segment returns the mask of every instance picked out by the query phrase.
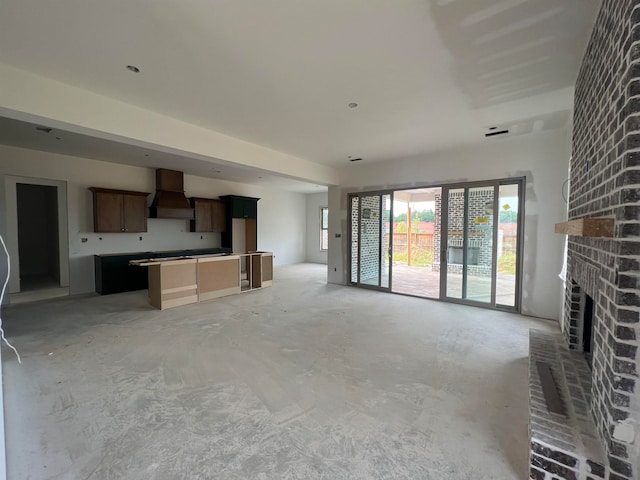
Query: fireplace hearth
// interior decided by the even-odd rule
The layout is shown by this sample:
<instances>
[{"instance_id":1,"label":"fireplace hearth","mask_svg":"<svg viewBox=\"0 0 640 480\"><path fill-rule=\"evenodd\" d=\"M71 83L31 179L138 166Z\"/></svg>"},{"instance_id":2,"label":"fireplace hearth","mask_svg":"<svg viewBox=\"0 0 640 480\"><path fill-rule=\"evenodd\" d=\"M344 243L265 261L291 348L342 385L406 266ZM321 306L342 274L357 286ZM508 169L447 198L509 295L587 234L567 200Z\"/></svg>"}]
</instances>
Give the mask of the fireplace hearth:
<instances>
[{"instance_id":1,"label":"fireplace hearth","mask_svg":"<svg viewBox=\"0 0 640 480\"><path fill-rule=\"evenodd\" d=\"M538 480L566 479L570 480L585 479L606 479L605 456L590 411L592 383L591 372L583 355L579 352L570 351L561 335L531 329L530 336L529 379L530 384L529 393L530 416L529 420L530 450L529 474L531 479ZM546 402L538 367L540 363L549 364L566 415L559 415L551 412Z\"/></svg>"}]
</instances>

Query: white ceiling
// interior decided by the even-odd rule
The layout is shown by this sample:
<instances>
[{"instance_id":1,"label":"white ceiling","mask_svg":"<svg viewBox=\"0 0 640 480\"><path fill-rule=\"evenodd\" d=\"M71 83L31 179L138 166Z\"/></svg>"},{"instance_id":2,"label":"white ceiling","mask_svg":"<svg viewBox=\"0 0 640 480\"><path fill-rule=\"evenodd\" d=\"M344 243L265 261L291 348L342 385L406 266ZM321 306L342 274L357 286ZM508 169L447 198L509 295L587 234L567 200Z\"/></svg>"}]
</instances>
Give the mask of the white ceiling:
<instances>
[{"instance_id":1,"label":"white ceiling","mask_svg":"<svg viewBox=\"0 0 640 480\"><path fill-rule=\"evenodd\" d=\"M368 162L410 157L482 141L489 126L510 128L513 135L566 126L571 114L572 88L600 0L192 0L186 1L168 0L3 0L0 4L0 62L328 166L346 164L348 156L362 157ZM142 70L136 75L124 67L131 63ZM358 108L347 108L350 102L358 102Z\"/></svg>"}]
</instances>

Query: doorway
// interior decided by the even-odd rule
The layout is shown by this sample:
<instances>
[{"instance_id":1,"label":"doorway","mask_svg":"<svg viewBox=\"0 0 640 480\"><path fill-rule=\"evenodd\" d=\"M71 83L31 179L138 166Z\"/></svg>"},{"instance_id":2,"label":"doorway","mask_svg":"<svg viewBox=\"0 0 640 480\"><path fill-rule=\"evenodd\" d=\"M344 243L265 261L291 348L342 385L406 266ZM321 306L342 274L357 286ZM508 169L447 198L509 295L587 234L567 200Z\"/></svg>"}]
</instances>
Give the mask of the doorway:
<instances>
[{"instance_id":1,"label":"doorway","mask_svg":"<svg viewBox=\"0 0 640 480\"><path fill-rule=\"evenodd\" d=\"M440 267L436 253L437 245L437 236L440 230L440 216L436 214L437 208L442 191L442 187L434 187L393 191L393 220L391 224L393 239L393 247L392 258L393 265L392 276L392 292L431 298L440 298Z\"/></svg>"},{"instance_id":2,"label":"doorway","mask_svg":"<svg viewBox=\"0 0 640 480\"><path fill-rule=\"evenodd\" d=\"M23 184L16 184L18 227L18 245L20 257L20 266L19 275L21 292L54 288L60 287L59 239L58 220L57 187L43 185Z\"/></svg>"},{"instance_id":3,"label":"doorway","mask_svg":"<svg viewBox=\"0 0 640 480\"><path fill-rule=\"evenodd\" d=\"M350 283L357 286L428 298L519 312L524 179L504 179L498 180L390 191L353 194L349 196L350 218Z\"/></svg>"},{"instance_id":4,"label":"doorway","mask_svg":"<svg viewBox=\"0 0 640 480\"><path fill-rule=\"evenodd\" d=\"M7 218L7 231L6 242L10 257L11 275L9 281L9 300L11 304L21 303L69 295L69 249L67 219L67 184L63 181L6 175L4 182Z\"/></svg>"}]
</instances>

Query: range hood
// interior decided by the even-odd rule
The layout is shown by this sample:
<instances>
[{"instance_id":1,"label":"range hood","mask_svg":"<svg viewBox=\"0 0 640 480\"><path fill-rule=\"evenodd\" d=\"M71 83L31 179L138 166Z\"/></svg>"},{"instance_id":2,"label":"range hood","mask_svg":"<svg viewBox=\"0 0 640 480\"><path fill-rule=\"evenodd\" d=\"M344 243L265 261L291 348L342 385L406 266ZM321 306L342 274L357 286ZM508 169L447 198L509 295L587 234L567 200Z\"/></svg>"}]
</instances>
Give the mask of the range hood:
<instances>
[{"instance_id":1,"label":"range hood","mask_svg":"<svg viewBox=\"0 0 640 480\"><path fill-rule=\"evenodd\" d=\"M194 219L194 211L184 193L184 189L183 172L160 168L156 170L156 193L150 208L150 218L190 219Z\"/></svg>"}]
</instances>

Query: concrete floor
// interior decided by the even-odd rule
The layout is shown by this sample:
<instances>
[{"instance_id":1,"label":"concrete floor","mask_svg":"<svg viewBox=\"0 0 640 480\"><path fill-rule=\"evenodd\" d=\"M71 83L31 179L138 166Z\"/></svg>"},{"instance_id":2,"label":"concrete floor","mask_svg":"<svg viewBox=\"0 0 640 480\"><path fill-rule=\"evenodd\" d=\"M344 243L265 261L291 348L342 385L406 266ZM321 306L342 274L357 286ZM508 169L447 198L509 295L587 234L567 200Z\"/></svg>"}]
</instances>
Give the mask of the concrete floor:
<instances>
[{"instance_id":1,"label":"concrete floor","mask_svg":"<svg viewBox=\"0 0 640 480\"><path fill-rule=\"evenodd\" d=\"M22 354L22 365L3 347L6 430L9 479L157 480L192 479L525 479L527 460L527 381L528 329L532 327L555 331L555 323L510 314L342 286L326 285L326 266L306 264L275 269L275 287L161 312L148 307L145 292L61 299L6 308L3 313L9 338Z\"/></svg>"},{"instance_id":2,"label":"concrete floor","mask_svg":"<svg viewBox=\"0 0 640 480\"><path fill-rule=\"evenodd\" d=\"M407 266L406 264L394 263L392 271L392 292L421 296L427 298L438 299L440 295L440 272L433 271L432 267ZM468 284L467 299L487 303L491 302L491 277L476 275L469 275ZM515 275L498 274L496 284L496 301L498 305L513 306L515 302ZM447 277L448 291L448 296L452 298L462 298L462 274L449 273Z\"/></svg>"}]
</instances>

